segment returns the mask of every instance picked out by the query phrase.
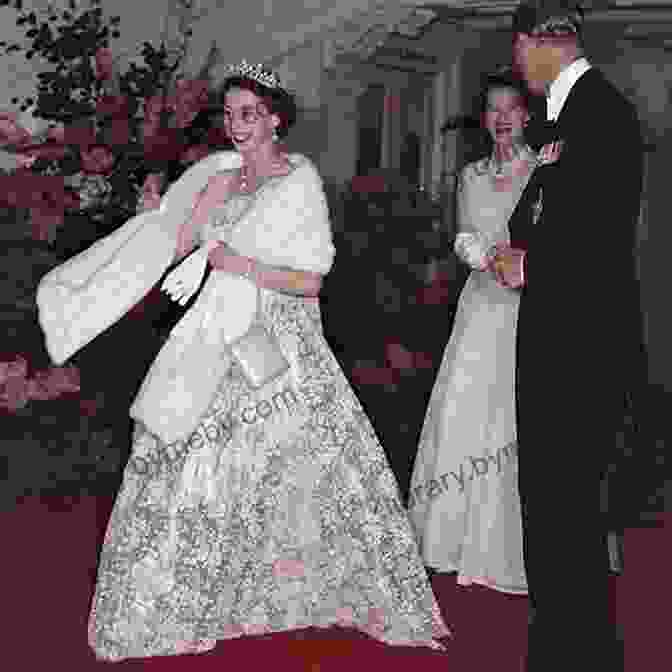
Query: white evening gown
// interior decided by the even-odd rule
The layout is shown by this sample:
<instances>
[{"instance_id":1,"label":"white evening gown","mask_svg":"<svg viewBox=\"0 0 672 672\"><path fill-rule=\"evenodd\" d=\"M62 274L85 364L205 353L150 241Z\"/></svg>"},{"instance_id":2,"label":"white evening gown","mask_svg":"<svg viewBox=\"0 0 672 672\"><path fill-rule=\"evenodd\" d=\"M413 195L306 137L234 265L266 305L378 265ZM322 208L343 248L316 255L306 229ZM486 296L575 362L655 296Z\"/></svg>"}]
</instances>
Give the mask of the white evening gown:
<instances>
[{"instance_id":1,"label":"white evening gown","mask_svg":"<svg viewBox=\"0 0 672 672\"><path fill-rule=\"evenodd\" d=\"M513 171L511 165L503 167L511 177L501 190L495 188L493 179L494 165L488 158L466 165L461 175L458 201L459 235L455 251L473 269L461 293L452 334L446 348L425 419L412 479L409 509L426 565L440 572L456 572L460 585L477 583L508 593L525 594L527 590L523 559L521 510L518 491L515 413L515 352L519 294L499 286L492 272L478 270L477 259L459 243L464 234L472 234L485 250L494 243L509 242L508 221L527 179L528 171ZM523 156L533 163L531 150Z\"/></svg>"}]
</instances>

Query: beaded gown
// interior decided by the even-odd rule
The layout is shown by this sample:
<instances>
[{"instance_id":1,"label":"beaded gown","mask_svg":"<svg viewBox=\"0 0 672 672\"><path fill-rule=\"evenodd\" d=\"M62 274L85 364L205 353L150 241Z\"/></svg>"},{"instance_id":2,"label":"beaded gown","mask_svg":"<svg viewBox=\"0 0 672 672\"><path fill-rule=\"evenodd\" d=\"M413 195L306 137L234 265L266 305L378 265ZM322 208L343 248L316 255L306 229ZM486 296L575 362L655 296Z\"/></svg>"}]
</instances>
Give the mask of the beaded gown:
<instances>
[{"instance_id":1,"label":"beaded gown","mask_svg":"<svg viewBox=\"0 0 672 672\"><path fill-rule=\"evenodd\" d=\"M89 643L98 658L108 660L202 652L212 649L218 640L304 628L337 625L356 628L386 643L443 648L436 640L448 634L426 575L407 514L399 500L397 484L370 423L325 340L317 299L300 298L261 288L261 318L278 340L291 366L288 375L258 390L250 388L238 364L232 360L206 413L189 439L167 445L140 423L136 423L131 455L106 533L89 623ZM201 233L202 242L214 236L223 241L255 198L255 193L234 195L216 211Z\"/></svg>"}]
</instances>

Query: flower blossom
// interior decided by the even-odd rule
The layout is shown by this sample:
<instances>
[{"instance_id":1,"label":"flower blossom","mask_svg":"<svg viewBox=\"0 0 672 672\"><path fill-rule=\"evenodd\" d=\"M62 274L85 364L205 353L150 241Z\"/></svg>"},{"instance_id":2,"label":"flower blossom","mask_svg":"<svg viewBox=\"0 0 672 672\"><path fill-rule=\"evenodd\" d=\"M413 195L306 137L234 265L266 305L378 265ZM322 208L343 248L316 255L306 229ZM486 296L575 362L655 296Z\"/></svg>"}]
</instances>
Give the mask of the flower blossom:
<instances>
[{"instance_id":1,"label":"flower blossom","mask_svg":"<svg viewBox=\"0 0 672 672\"><path fill-rule=\"evenodd\" d=\"M180 160L183 163L193 163L199 161L207 156L211 153L210 145L204 144L203 144L189 146L186 151L181 155Z\"/></svg>"},{"instance_id":2,"label":"flower blossom","mask_svg":"<svg viewBox=\"0 0 672 672\"><path fill-rule=\"evenodd\" d=\"M22 153L16 155L17 166L21 168L31 168L37 159L38 157L33 153Z\"/></svg>"},{"instance_id":3,"label":"flower blossom","mask_svg":"<svg viewBox=\"0 0 672 672\"><path fill-rule=\"evenodd\" d=\"M103 81L111 79L114 73L114 60L111 49L107 47L101 47L96 52L94 58L94 67L96 79Z\"/></svg>"},{"instance_id":4,"label":"flower blossom","mask_svg":"<svg viewBox=\"0 0 672 672\"><path fill-rule=\"evenodd\" d=\"M81 152L82 168L83 172L90 174L98 174L102 175L109 174L114 164L114 157L107 147L101 145L97 145Z\"/></svg>"},{"instance_id":5,"label":"flower blossom","mask_svg":"<svg viewBox=\"0 0 672 672\"><path fill-rule=\"evenodd\" d=\"M148 97L144 102L144 118L145 122L156 125L158 125L161 119L161 113L168 109L168 102L162 95Z\"/></svg>"},{"instance_id":6,"label":"flower blossom","mask_svg":"<svg viewBox=\"0 0 672 672\"><path fill-rule=\"evenodd\" d=\"M64 218L63 213L48 208L36 207L30 209L30 221L33 240L54 243L56 230L62 226L64 222Z\"/></svg>"},{"instance_id":7,"label":"flower blossom","mask_svg":"<svg viewBox=\"0 0 672 672\"><path fill-rule=\"evenodd\" d=\"M130 113L130 103L127 97L122 95L103 95L96 102L96 113L102 116L108 115L117 118L128 117Z\"/></svg>"},{"instance_id":8,"label":"flower blossom","mask_svg":"<svg viewBox=\"0 0 672 672\"><path fill-rule=\"evenodd\" d=\"M180 128L186 128L203 108L208 104L208 90L209 86L207 80L198 80L182 79L177 81L175 94L172 98L171 103L171 108L175 113L176 124Z\"/></svg>"},{"instance_id":9,"label":"flower blossom","mask_svg":"<svg viewBox=\"0 0 672 672\"><path fill-rule=\"evenodd\" d=\"M16 156L17 166L21 168L31 168L37 159L53 160L59 160L64 158L66 151L64 144L58 144L54 142L47 142L39 145L32 145L25 147L23 151Z\"/></svg>"},{"instance_id":10,"label":"flower blossom","mask_svg":"<svg viewBox=\"0 0 672 672\"><path fill-rule=\"evenodd\" d=\"M0 145L14 145L21 146L27 144L31 141L31 136L29 132L19 124L16 113L11 112L0 112Z\"/></svg>"},{"instance_id":11,"label":"flower blossom","mask_svg":"<svg viewBox=\"0 0 672 672\"><path fill-rule=\"evenodd\" d=\"M59 124L50 127L47 132L47 137L53 141L61 144L65 143L66 132L63 124Z\"/></svg>"}]
</instances>

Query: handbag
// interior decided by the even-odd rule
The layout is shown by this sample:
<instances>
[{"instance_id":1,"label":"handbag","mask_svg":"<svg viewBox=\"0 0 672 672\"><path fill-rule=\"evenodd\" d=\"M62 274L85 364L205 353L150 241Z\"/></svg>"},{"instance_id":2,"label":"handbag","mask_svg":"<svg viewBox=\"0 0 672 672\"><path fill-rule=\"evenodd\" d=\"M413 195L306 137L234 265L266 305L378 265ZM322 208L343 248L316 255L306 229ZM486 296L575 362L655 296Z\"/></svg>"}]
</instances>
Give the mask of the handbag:
<instances>
[{"instance_id":1,"label":"handbag","mask_svg":"<svg viewBox=\"0 0 672 672\"><path fill-rule=\"evenodd\" d=\"M257 287L257 312L254 320L246 332L228 345L232 355L239 365L249 385L254 389L259 389L276 379L289 370L290 365L281 348L276 337L268 330L262 320L261 301L261 293Z\"/></svg>"}]
</instances>

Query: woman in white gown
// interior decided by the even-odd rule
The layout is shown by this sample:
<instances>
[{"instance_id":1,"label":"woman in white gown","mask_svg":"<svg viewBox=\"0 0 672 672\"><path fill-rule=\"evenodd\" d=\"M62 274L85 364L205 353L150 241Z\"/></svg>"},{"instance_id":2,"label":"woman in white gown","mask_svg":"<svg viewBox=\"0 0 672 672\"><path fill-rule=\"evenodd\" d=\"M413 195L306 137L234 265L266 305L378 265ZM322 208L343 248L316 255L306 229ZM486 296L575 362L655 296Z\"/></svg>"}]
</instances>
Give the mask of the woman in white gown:
<instances>
[{"instance_id":1,"label":"woman in white gown","mask_svg":"<svg viewBox=\"0 0 672 672\"><path fill-rule=\"evenodd\" d=\"M522 547L522 526L517 482L514 365L519 294L500 286L489 266L490 252L495 245L509 241L507 223L537 159L523 139L523 128L529 116L525 87L506 73L490 77L483 93L483 123L493 141L492 154L465 167L460 174L458 197L458 233L455 245L456 254L473 269L463 289L450 338L446 348L425 419L412 479L409 508L426 566L439 572L456 573L459 585L478 583L507 593L526 594L526 585Z\"/></svg>"},{"instance_id":2,"label":"woman in white gown","mask_svg":"<svg viewBox=\"0 0 672 672\"><path fill-rule=\"evenodd\" d=\"M294 103L272 72L242 63L224 85L224 123L237 151L212 154L184 174L163 197L158 209L137 216L118 231L44 277L37 297L51 358L64 359L113 320L159 279L175 254L185 258L163 285L176 301L184 302L197 291L208 259L214 268L196 301L173 330L144 381L131 411L136 423L132 452L107 530L89 622L89 642L97 657L108 661L209 651L220 640L318 626L343 625L357 628L386 643L442 648L436 639L447 635L391 471L371 426L323 336L317 293L334 256L327 210L319 176L307 157L283 152L279 143L295 117Z\"/></svg>"}]
</instances>

